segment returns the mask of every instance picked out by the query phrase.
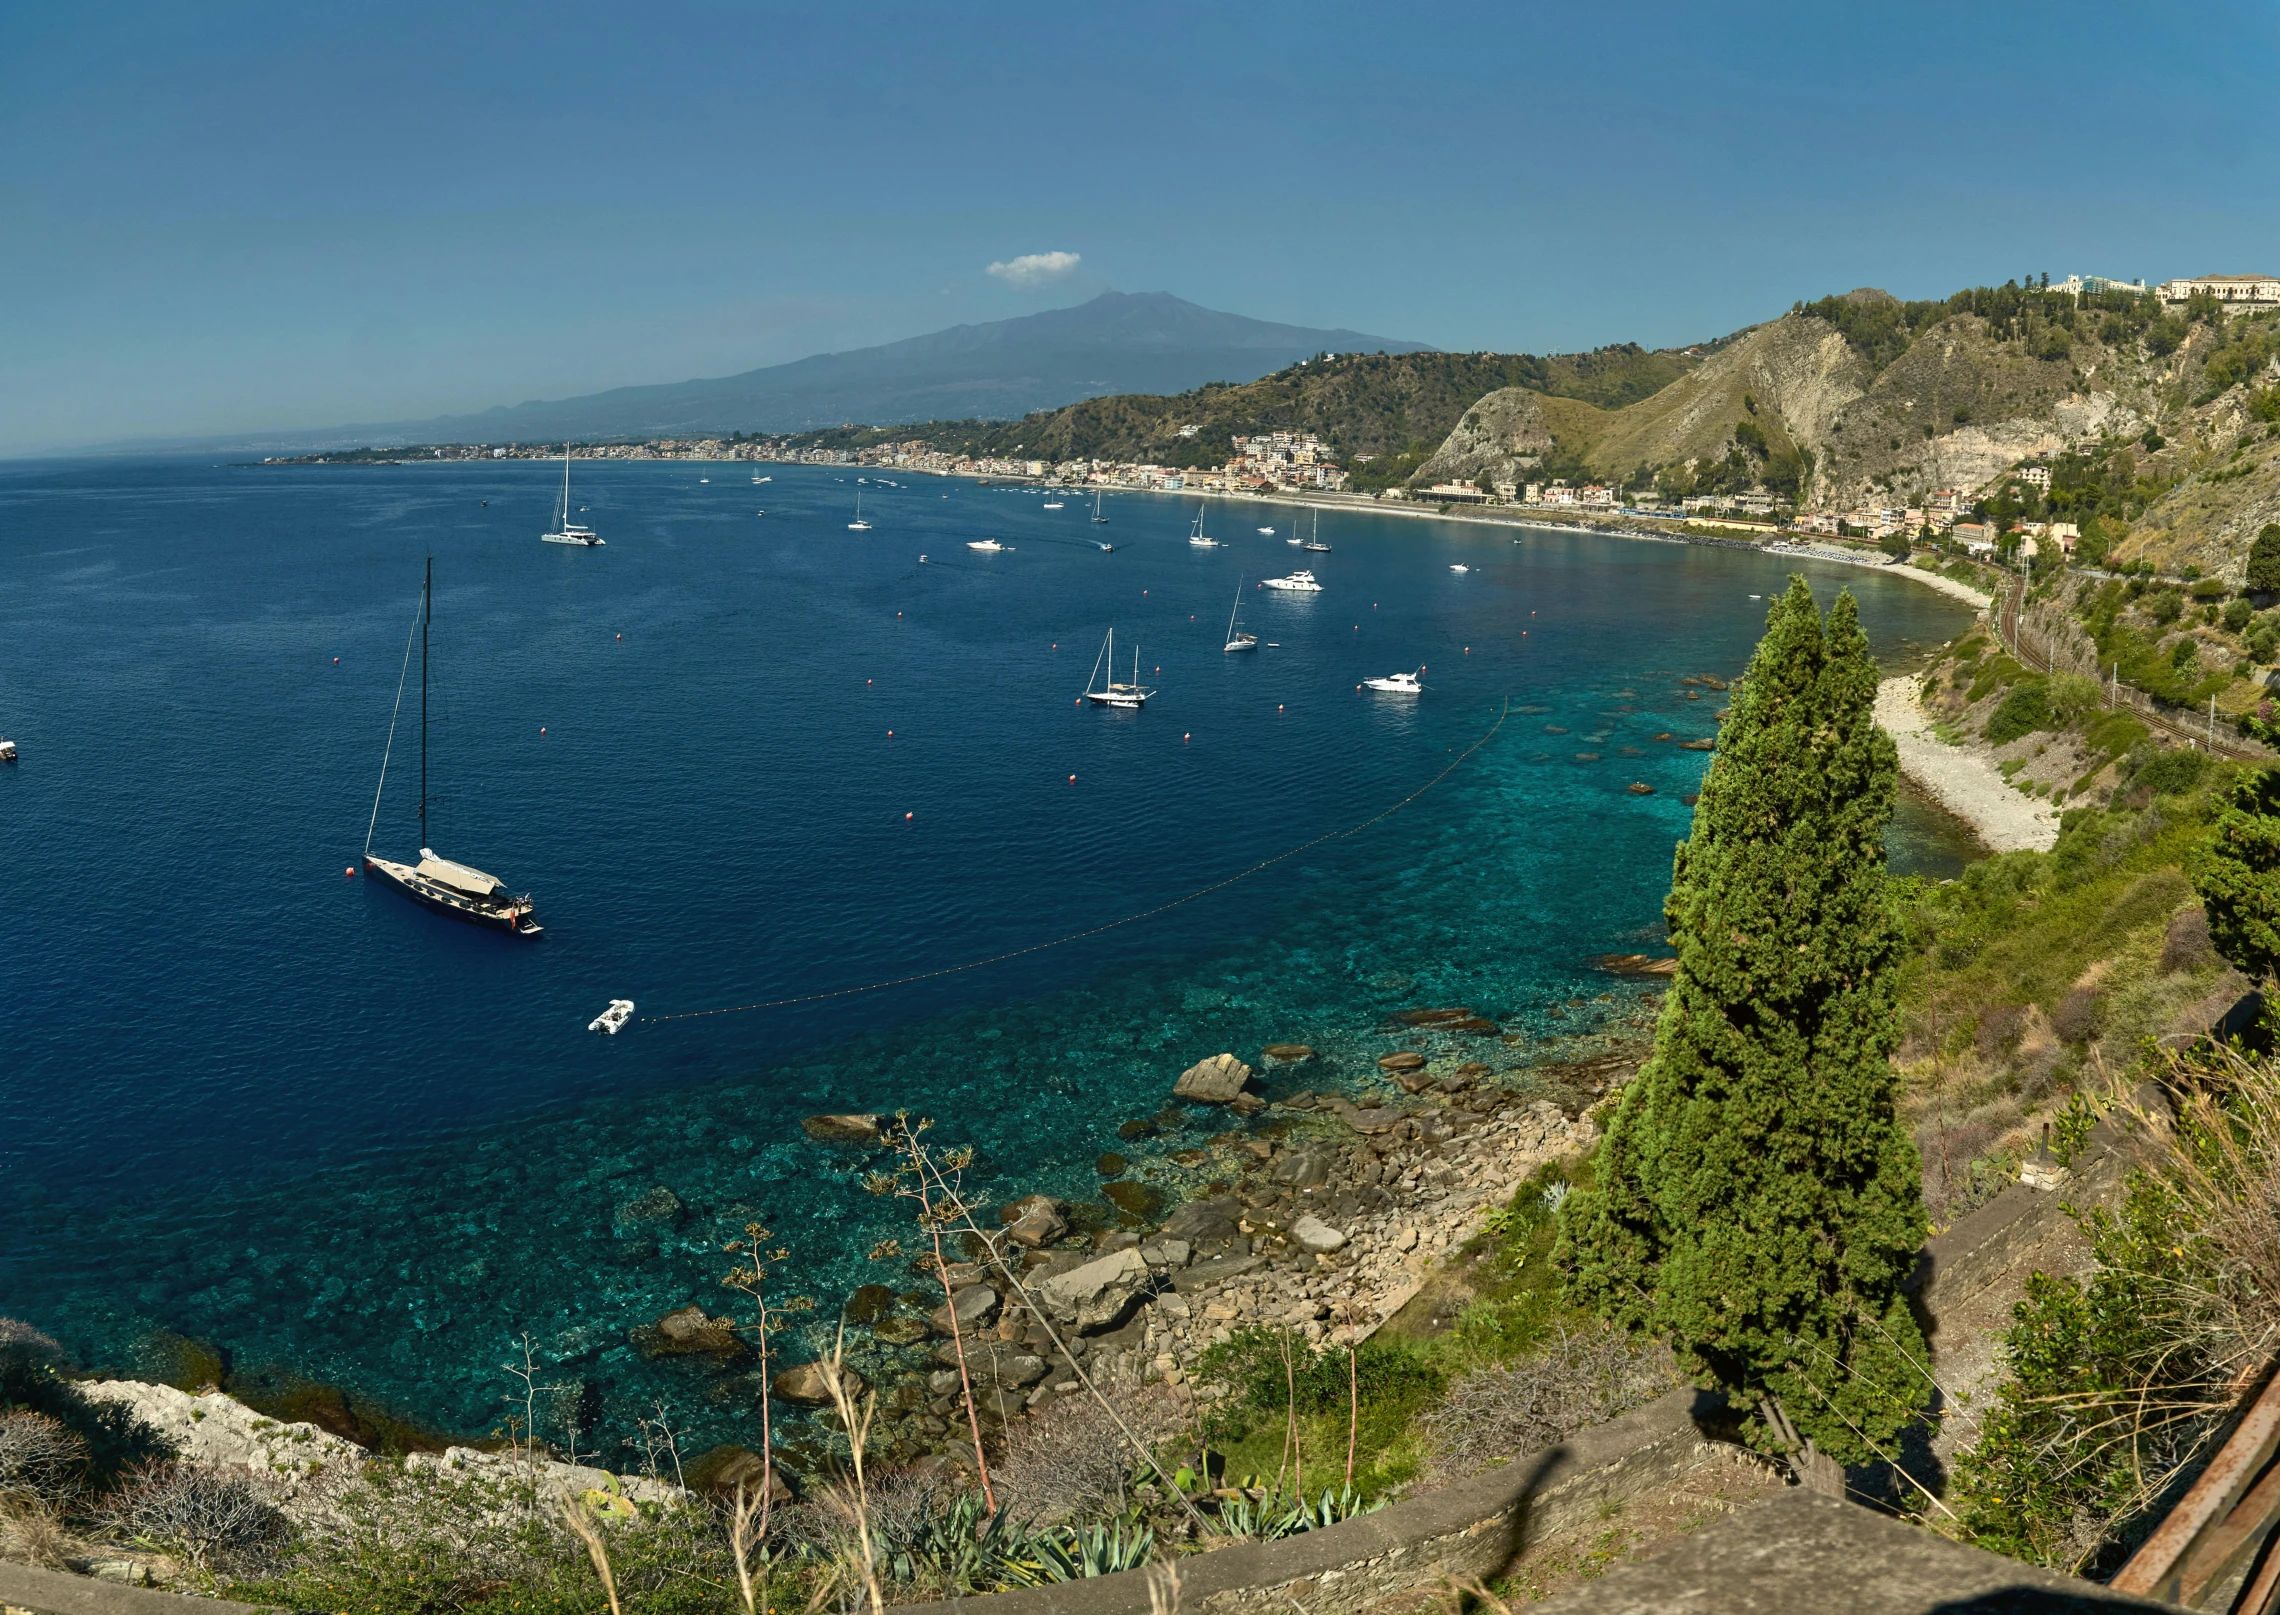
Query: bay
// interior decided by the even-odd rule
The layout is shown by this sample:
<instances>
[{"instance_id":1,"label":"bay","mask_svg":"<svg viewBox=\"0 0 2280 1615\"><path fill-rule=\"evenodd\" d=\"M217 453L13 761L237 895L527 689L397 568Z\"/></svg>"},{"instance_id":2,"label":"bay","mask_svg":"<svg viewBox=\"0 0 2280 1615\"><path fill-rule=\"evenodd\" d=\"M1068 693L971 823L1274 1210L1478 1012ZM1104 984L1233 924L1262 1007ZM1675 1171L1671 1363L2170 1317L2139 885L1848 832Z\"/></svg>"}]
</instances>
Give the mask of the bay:
<instances>
[{"instance_id":1,"label":"bay","mask_svg":"<svg viewBox=\"0 0 2280 1615\"><path fill-rule=\"evenodd\" d=\"M720 1244L759 1218L793 1251L790 1280L832 1301L862 1281L912 1282L867 1258L893 1211L861 1190L862 1161L808 1141L803 1114L908 1108L976 1147L980 1190L1096 1196L1095 1155L1125 1148L1166 1194L1188 1184L1164 1156L1205 1142L1227 1118L1198 1110L1137 1147L1117 1139L1196 1058L1294 1040L1324 1051L1283 1085L1366 1087L1396 1009L1462 1002L1509 1030L1482 1057L1523 1066L1638 1017L1639 988L1593 970L1593 955L1655 947L1670 862L1722 696L1682 677L1738 673L1793 562L1741 552L1354 511L1325 514L1319 556L1288 547L1288 507L1203 502L1214 551L1185 542L1194 498L1111 496L1096 528L1088 500L838 469L595 461L577 468L577 496L605 549L541 546L558 465L249 468L159 459L0 467L0 726L24 755L0 776L0 991L12 1013L0 1084L0 1310L53 1331L92 1363L169 1375L215 1351L239 1384L324 1383L435 1431L480 1435L497 1422L504 1356L526 1332L605 1444L658 1396L683 1405L695 1436L734 1438L750 1415L748 1394L639 1357L627 1332L688 1301L722 1306ZM355 876L425 560L436 570L429 758L431 844L534 894L546 934L527 944L437 918ZM1875 570L1805 562L1820 597L1853 587L1879 654L1900 661L1967 622L1955 601ZM417 664L372 842L385 857L417 847ZM1077 700L1108 628L1161 693L1140 713L1101 712ZM1892 841L1900 866L1951 874L1966 854L1954 826L1907 802ZM1424 665L1423 697L1375 696L1362 678ZM616 1039L583 1028L616 996L644 1017ZM1304 562L1326 586L1310 597L1255 586ZM662 1186L685 1208L663 1224L622 1210ZM1235 599L1263 648L1221 652Z\"/></svg>"}]
</instances>

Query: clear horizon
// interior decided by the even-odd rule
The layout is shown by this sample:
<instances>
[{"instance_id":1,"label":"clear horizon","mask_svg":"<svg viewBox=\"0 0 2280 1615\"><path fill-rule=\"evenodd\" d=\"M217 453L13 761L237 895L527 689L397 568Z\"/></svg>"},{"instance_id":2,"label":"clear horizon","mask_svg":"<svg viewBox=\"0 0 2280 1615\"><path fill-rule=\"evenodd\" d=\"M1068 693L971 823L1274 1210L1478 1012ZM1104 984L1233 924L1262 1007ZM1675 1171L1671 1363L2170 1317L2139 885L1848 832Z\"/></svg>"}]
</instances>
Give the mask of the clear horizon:
<instances>
[{"instance_id":1,"label":"clear horizon","mask_svg":"<svg viewBox=\"0 0 2280 1615\"><path fill-rule=\"evenodd\" d=\"M186 12L137 3L99 13L13 11L0 30L0 125L16 158L0 190L14 227L0 253L0 342L12 384L0 398L0 454L40 453L139 438L326 429L717 375L1078 303L1112 285L1287 324L1347 328L1448 349L1547 352L1705 340L1860 284L1915 298L2046 272L2146 276L2280 269L2256 122L2280 24L2267 10L2222 4L2187 33L2115 7L1664 7L1582 17L1545 7L1454 6L1399 19L1357 7L1167 8L1102 18L887 4L857 32L811 14L689 4L635 18L600 6L399 9L385 23L246 4Z\"/></svg>"}]
</instances>

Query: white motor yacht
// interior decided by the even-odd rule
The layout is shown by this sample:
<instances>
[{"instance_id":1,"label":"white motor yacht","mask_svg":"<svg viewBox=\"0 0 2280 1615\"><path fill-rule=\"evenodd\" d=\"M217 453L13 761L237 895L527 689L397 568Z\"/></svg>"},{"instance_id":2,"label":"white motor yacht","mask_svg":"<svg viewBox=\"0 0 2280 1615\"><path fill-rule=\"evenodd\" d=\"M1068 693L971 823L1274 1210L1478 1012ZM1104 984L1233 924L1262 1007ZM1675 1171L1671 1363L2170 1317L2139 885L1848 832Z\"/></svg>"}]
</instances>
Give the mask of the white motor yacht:
<instances>
[{"instance_id":1,"label":"white motor yacht","mask_svg":"<svg viewBox=\"0 0 2280 1615\"><path fill-rule=\"evenodd\" d=\"M1052 500L1044 503L1041 508L1045 510L1059 510L1064 508L1064 502L1060 500Z\"/></svg>"},{"instance_id":2,"label":"white motor yacht","mask_svg":"<svg viewBox=\"0 0 2280 1615\"><path fill-rule=\"evenodd\" d=\"M969 542L966 547L974 551L993 554L1003 552L1011 548L994 539Z\"/></svg>"},{"instance_id":3,"label":"white motor yacht","mask_svg":"<svg viewBox=\"0 0 2280 1615\"><path fill-rule=\"evenodd\" d=\"M1414 673L1397 673L1364 681L1367 688L1378 692L1413 695L1420 693L1423 687L1419 682L1419 676L1424 670L1422 666Z\"/></svg>"},{"instance_id":4,"label":"white motor yacht","mask_svg":"<svg viewBox=\"0 0 2280 1615\"><path fill-rule=\"evenodd\" d=\"M1469 566L1461 564L1452 564L1449 568L1453 573L1464 574L1469 572Z\"/></svg>"},{"instance_id":5,"label":"white motor yacht","mask_svg":"<svg viewBox=\"0 0 2280 1615\"><path fill-rule=\"evenodd\" d=\"M1264 536L1273 536L1276 530L1271 526L1262 526L1257 528L1257 532Z\"/></svg>"},{"instance_id":6,"label":"white motor yacht","mask_svg":"<svg viewBox=\"0 0 2280 1615\"><path fill-rule=\"evenodd\" d=\"M1263 579L1264 587L1285 591L1306 592L1321 592L1323 587L1310 571L1302 570L1284 577Z\"/></svg>"}]
</instances>

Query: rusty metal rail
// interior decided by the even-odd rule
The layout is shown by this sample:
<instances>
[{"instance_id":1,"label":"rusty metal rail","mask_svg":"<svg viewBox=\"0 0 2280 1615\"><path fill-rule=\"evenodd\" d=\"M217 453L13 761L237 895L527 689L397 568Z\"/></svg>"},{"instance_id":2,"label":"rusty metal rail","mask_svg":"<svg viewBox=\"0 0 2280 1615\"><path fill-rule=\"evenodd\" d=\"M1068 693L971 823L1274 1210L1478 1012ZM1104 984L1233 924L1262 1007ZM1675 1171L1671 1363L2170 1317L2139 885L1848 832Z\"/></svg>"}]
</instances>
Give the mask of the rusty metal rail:
<instances>
[{"instance_id":1,"label":"rusty metal rail","mask_svg":"<svg viewBox=\"0 0 2280 1615\"><path fill-rule=\"evenodd\" d=\"M2272 1615L2280 1599L2280 1551L2274 1551L2275 1529L2280 1522L2280 1394L2280 1374L2275 1374L2230 1437L2190 1490L2109 1584L2114 1590L2167 1600L2192 1610L2223 1608L2230 1615ZM2238 1594L2219 1606L2212 1601L2245 1566L2250 1570Z\"/></svg>"}]
</instances>

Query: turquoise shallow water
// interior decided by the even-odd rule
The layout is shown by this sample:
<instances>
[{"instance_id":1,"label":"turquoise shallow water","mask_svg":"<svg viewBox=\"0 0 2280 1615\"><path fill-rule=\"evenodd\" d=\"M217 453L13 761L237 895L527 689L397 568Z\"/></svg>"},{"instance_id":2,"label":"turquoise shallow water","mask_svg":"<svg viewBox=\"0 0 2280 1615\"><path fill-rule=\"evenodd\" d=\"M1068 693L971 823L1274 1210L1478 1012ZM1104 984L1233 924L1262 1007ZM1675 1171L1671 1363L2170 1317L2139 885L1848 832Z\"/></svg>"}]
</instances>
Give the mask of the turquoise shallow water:
<instances>
[{"instance_id":1,"label":"turquoise shallow water","mask_svg":"<svg viewBox=\"0 0 2280 1615\"><path fill-rule=\"evenodd\" d=\"M1210 506L1219 552L1184 543L1191 500L1112 499L1107 529L1025 494L922 480L862 490L873 533L849 534L854 473L644 464L582 467L579 496L610 547L573 553L537 544L553 483L545 466L258 469L149 461L0 471L0 726L25 752L0 783L8 935L0 976L19 1033L0 1072L0 1309L56 1331L94 1362L165 1372L176 1335L212 1343L246 1376L322 1380L439 1430L480 1434L497 1421L507 1347L527 1330L605 1445L658 1395L681 1405L698 1439L743 1434L750 1390L639 1359L626 1331L692 1299L719 1304L720 1242L758 1215L793 1249L795 1281L830 1297L884 1274L863 1256L886 1225L848 1160L804 1139L801 1114L909 1106L978 1148L984 1188L1094 1195L1093 1160L1198 1057L1287 1039L1324 1049L1308 1085L1371 1081L1388 1011L1463 1002L1528 1038L1495 1058L1524 1064L1637 1008L1590 958L1654 945L1673 844L1720 698L1687 699L1682 674L1738 672L1788 566L1730 551L1344 513L1325 518L1326 557L1287 548L1279 508ZM429 915L341 873L359 852L422 557L437 566L434 844L535 892L548 935L524 947ZM1401 812L1156 919L982 969L781 1010L640 1025L612 1040L582 1030L612 995L660 1015L855 987L1031 946L1157 905L1388 808L1492 730L1493 739ZM1954 601L1868 570L1808 563L1818 593L1853 585L1880 653L1902 657L1961 628ZM1073 699L1112 623L1163 693L1141 714L1098 713ZM1911 808L1893 837L1904 865L1948 873L1961 855L1952 826ZM402 853L416 834L400 748L375 848ZM627 1227L615 1209L661 1184L690 1208L679 1227ZM1359 678L1425 663L1428 694L1408 703L1356 693ZM1276 648L1229 658L1218 647L1240 579L1246 622ZM1323 595L1270 595L1252 584L1308 559ZM1224 1119L1201 1115L1153 1148L1198 1142Z\"/></svg>"}]
</instances>

